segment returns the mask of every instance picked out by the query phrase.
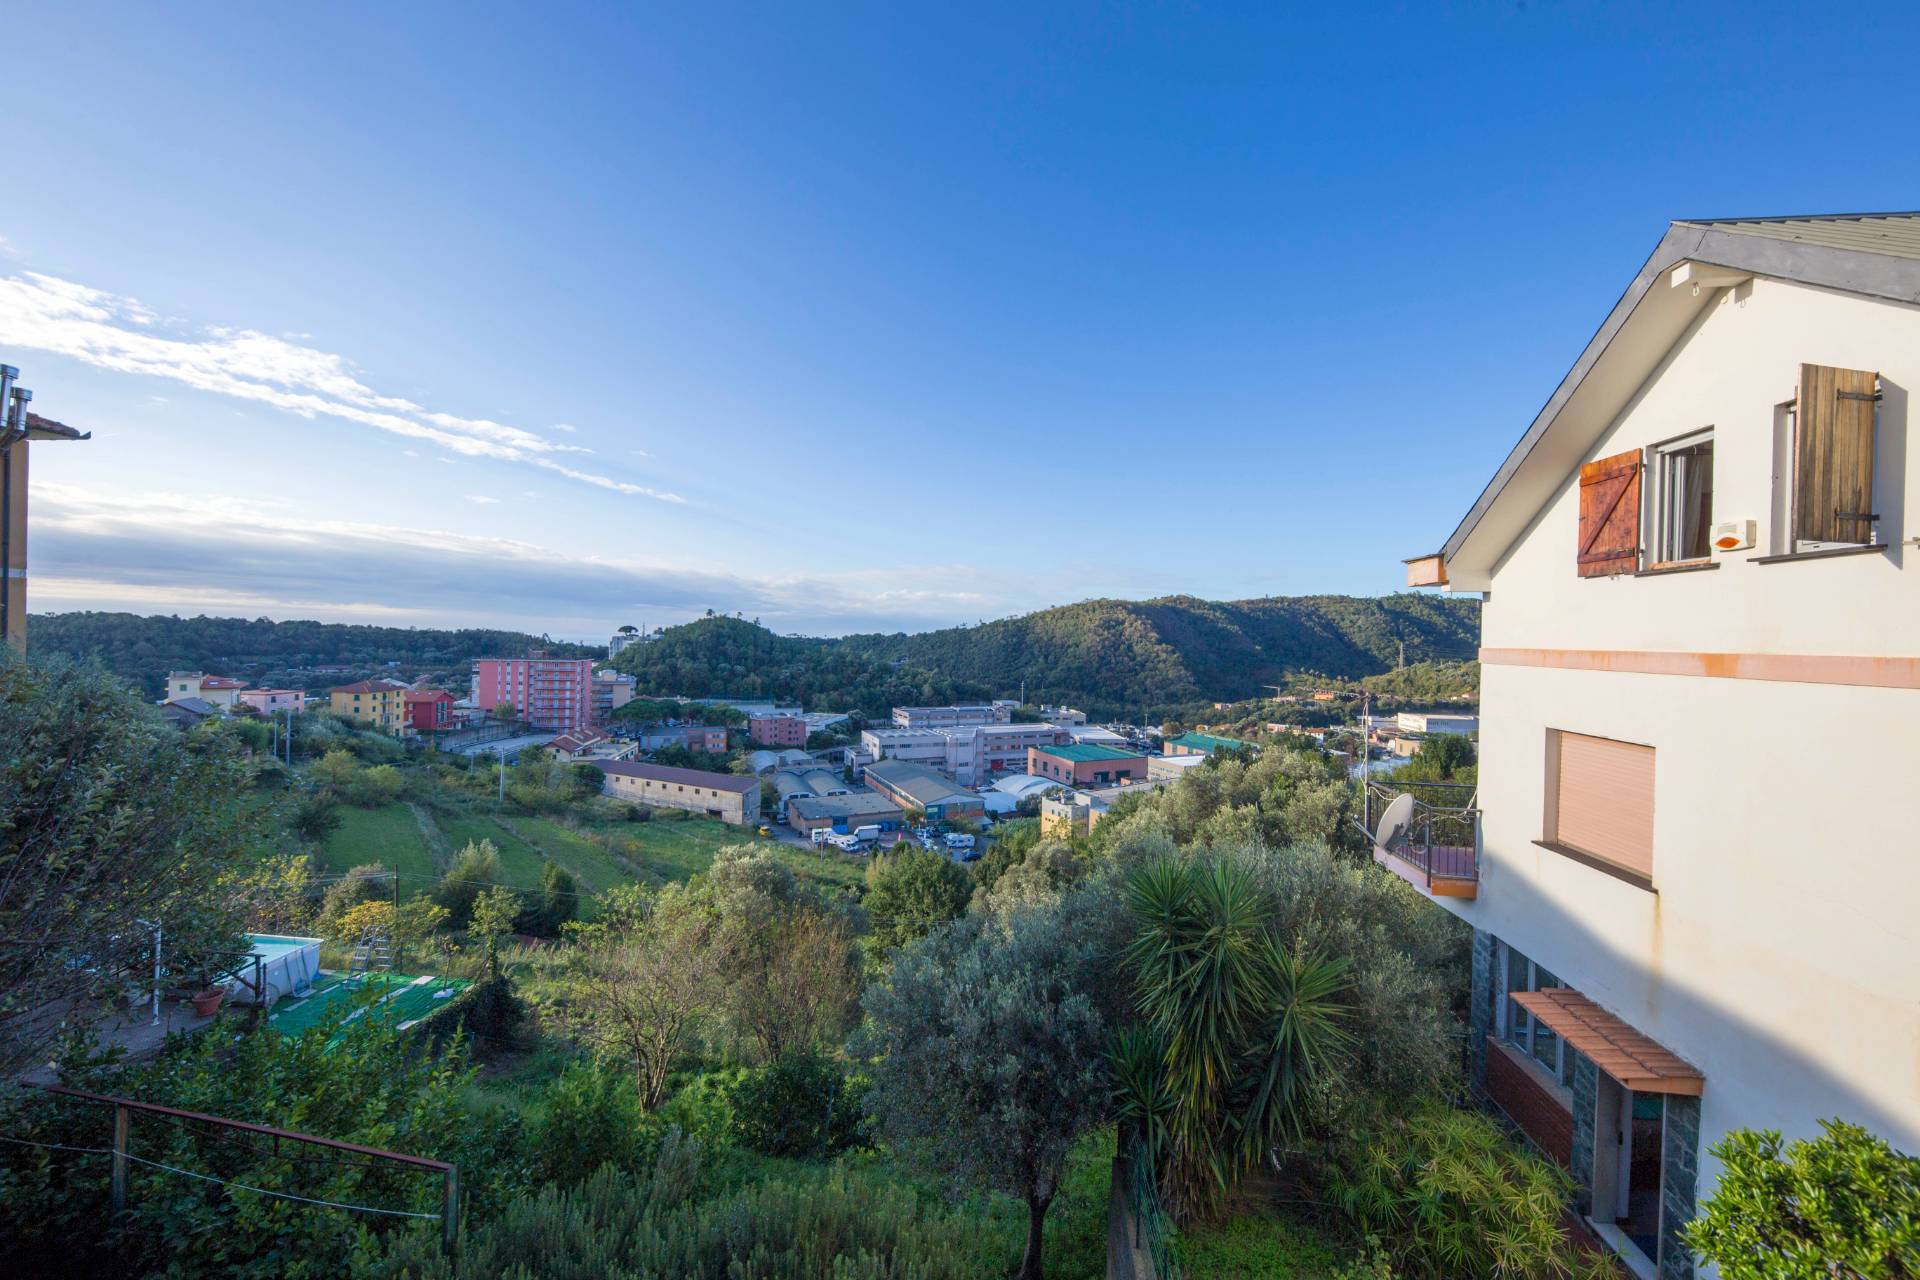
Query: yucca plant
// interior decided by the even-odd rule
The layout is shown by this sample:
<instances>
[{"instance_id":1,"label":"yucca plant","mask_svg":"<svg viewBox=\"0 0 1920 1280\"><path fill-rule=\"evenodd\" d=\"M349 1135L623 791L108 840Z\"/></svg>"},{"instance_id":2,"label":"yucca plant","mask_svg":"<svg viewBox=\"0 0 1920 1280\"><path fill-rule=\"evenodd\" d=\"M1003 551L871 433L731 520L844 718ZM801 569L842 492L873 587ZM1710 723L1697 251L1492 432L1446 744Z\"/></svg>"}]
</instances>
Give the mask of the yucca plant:
<instances>
[{"instance_id":1,"label":"yucca plant","mask_svg":"<svg viewBox=\"0 0 1920 1280\"><path fill-rule=\"evenodd\" d=\"M1143 1038L1124 1042L1125 1062L1116 1050L1116 1076L1127 1083L1121 1099L1123 1117L1146 1124L1166 1201L1182 1217L1204 1216L1217 1208L1228 1189L1275 1144L1297 1136L1302 1126L1301 1102L1309 1086L1349 1039L1341 1024L1346 963L1292 950L1271 933L1272 906L1250 868L1232 858L1152 862L1129 877L1126 899L1137 930L1124 955L1144 1027ZM1160 1073L1158 1089L1149 1088L1143 1059L1157 1049Z\"/></svg>"}]
</instances>

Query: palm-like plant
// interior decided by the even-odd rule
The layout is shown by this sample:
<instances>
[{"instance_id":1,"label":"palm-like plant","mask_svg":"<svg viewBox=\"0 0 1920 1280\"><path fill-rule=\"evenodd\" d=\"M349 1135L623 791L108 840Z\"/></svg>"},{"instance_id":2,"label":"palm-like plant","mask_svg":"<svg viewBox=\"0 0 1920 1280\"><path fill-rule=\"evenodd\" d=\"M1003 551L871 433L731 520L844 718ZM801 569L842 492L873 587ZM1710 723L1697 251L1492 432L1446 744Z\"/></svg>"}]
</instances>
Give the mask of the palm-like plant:
<instances>
[{"instance_id":1,"label":"palm-like plant","mask_svg":"<svg viewBox=\"0 0 1920 1280\"><path fill-rule=\"evenodd\" d=\"M1341 1023L1347 963L1293 951L1271 933L1272 906L1249 866L1230 858L1186 861L1161 860L1137 871L1128 882L1128 904L1138 929L1124 956L1145 1026L1139 1037L1116 1044L1115 1071L1121 1120L1133 1123L1160 1171L1161 1189L1177 1213L1189 1217L1207 1214L1272 1145L1299 1135L1304 1092L1349 1039ZM1150 1079L1149 1059L1158 1054L1158 1086Z\"/></svg>"}]
</instances>

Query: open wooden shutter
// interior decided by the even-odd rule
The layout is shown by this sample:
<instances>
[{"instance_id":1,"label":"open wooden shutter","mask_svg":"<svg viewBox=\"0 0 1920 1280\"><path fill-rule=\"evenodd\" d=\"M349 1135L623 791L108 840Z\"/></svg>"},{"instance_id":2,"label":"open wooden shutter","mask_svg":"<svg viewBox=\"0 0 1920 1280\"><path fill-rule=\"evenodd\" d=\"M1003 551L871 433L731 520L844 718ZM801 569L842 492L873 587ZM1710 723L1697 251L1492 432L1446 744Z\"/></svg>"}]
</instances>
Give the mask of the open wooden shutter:
<instances>
[{"instance_id":1,"label":"open wooden shutter","mask_svg":"<svg viewBox=\"0 0 1920 1280\"><path fill-rule=\"evenodd\" d=\"M1639 566L1641 455L1638 449L1582 465L1579 478L1579 534L1577 566L1579 576L1599 576L1635 572Z\"/></svg>"},{"instance_id":2,"label":"open wooden shutter","mask_svg":"<svg viewBox=\"0 0 1920 1280\"><path fill-rule=\"evenodd\" d=\"M1875 395L1877 373L1802 364L1796 407L1794 538L1807 541L1864 543L1870 539L1873 496Z\"/></svg>"}]
</instances>

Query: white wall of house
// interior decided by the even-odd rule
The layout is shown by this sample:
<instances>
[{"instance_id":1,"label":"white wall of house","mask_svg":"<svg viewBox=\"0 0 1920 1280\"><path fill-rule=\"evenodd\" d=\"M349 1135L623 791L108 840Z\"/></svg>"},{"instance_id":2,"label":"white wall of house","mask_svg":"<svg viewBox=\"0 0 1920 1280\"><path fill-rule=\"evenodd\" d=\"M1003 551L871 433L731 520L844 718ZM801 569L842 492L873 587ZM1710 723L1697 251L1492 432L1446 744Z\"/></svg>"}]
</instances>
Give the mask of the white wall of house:
<instances>
[{"instance_id":1,"label":"white wall of house","mask_svg":"<svg viewBox=\"0 0 1920 1280\"><path fill-rule=\"evenodd\" d=\"M1718 1167L1705 1151L1730 1127L1763 1125L1806 1137L1829 1115L1863 1123L1906 1151L1920 1151L1920 832L1913 809L1920 745L1903 727L1920 713L1920 689L1491 664L1483 668L1480 789L1485 838L1479 898L1444 905L1518 948L1703 1071L1700 1198L1710 1195ZM1883 542L1902 543L1920 522L1920 442L1910 430L1909 390L1920 386L1920 310L1762 279L1718 299L1586 456L1590 460L1714 427L1714 520L1755 519L1756 547L1716 558L1716 571L1582 580L1575 571L1579 495L1573 474L1496 567L1482 627L1489 649L1911 657L1920 654L1920 546L1895 546L1890 553L1761 565L1750 562L1775 548L1775 406L1793 396L1801 362L1880 371L1883 380L1875 503ZM1654 894L1543 848L1548 729L1614 738L1655 747ZM1736 660L1707 658L1701 669L1739 671Z\"/></svg>"}]
</instances>

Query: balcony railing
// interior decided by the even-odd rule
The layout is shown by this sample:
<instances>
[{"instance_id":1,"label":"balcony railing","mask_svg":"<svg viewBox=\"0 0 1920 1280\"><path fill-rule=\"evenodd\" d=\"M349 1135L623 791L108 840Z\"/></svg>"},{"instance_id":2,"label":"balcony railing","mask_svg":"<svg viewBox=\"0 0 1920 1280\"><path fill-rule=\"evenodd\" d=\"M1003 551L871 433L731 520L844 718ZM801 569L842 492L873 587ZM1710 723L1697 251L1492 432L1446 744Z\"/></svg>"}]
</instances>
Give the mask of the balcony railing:
<instances>
[{"instance_id":1,"label":"balcony railing","mask_svg":"<svg viewBox=\"0 0 1920 1280\"><path fill-rule=\"evenodd\" d=\"M1466 783L1370 781L1364 787L1363 829L1377 862L1434 897L1476 898L1481 828L1476 788ZM1383 820L1394 801L1403 795L1411 798L1411 810L1404 825L1383 831Z\"/></svg>"}]
</instances>

